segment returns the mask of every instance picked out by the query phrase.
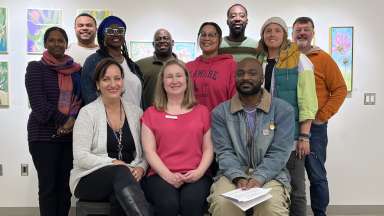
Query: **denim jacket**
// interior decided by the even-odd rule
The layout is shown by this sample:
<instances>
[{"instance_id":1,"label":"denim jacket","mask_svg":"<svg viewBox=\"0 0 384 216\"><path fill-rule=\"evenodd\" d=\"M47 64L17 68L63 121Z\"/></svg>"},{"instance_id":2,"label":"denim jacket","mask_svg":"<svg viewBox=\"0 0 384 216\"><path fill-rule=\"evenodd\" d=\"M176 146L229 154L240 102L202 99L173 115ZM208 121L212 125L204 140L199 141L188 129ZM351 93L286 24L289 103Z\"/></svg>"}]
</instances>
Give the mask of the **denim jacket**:
<instances>
[{"instance_id":1,"label":"denim jacket","mask_svg":"<svg viewBox=\"0 0 384 216\"><path fill-rule=\"evenodd\" d=\"M256 110L255 129L252 136L247 129L247 125L246 114L238 95L216 107L213 111L212 116L212 135L216 156L219 166L219 175L223 175L231 181L237 177L250 178L254 178L259 181L262 185L272 180L276 180L282 183L286 188L290 189L290 178L286 166L288 160L294 143L294 128L295 124L294 114L294 110L290 104L278 98L273 98L266 90L262 89L263 93L261 101L258 105Z\"/></svg>"}]
</instances>

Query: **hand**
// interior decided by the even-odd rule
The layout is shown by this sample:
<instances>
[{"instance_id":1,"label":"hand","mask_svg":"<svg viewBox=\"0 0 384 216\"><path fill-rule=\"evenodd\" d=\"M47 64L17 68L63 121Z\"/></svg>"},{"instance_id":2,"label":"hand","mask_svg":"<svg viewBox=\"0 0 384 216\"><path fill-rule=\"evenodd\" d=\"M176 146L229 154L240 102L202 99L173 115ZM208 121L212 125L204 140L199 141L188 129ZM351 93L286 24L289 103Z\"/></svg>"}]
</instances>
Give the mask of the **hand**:
<instances>
[{"instance_id":1,"label":"hand","mask_svg":"<svg viewBox=\"0 0 384 216\"><path fill-rule=\"evenodd\" d=\"M65 135L66 134L70 134L68 133L72 132L73 127L75 122L75 118L71 117L64 123L64 125L57 129L56 134L59 136Z\"/></svg>"},{"instance_id":2,"label":"hand","mask_svg":"<svg viewBox=\"0 0 384 216\"><path fill-rule=\"evenodd\" d=\"M183 177L183 181L188 183L192 183L197 181L205 174L197 169L194 170L191 170L182 175Z\"/></svg>"},{"instance_id":3,"label":"hand","mask_svg":"<svg viewBox=\"0 0 384 216\"><path fill-rule=\"evenodd\" d=\"M236 183L236 187L239 188L243 189L243 190L247 189L248 180L244 178L239 178Z\"/></svg>"},{"instance_id":4,"label":"hand","mask_svg":"<svg viewBox=\"0 0 384 216\"><path fill-rule=\"evenodd\" d=\"M304 159L304 157L310 153L310 146L309 139L300 139L297 141L296 152L296 156L300 158L298 159Z\"/></svg>"},{"instance_id":5,"label":"hand","mask_svg":"<svg viewBox=\"0 0 384 216\"><path fill-rule=\"evenodd\" d=\"M253 178L250 178L248 181L246 188L248 189L256 187L259 188L262 186L260 182L257 180Z\"/></svg>"},{"instance_id":6,"label":"hand","mask_svg":"<svg viewBox=\"0 0 384 216\"><path fill-rule=\"evenodd\" d=\"M118 159L114 160L111 162L115 165L126 165L126 163L124 161L120 160L116 160Z\"/></svg>"},{"instance_id":7,"label":"hand","mask_svg":"<svg viewBox=\"0 0 384 216\"><path fill-rule=\"evenodd\" d=\"M131 169L131 172L136 181L139 182L143 176L144 174L144 169L141 167L135 167Z\"/></svg>"},{"instance_id":8,"label":"hand","mask_svg":"<svg viewBox=\"0 0 384 216\"><path fill-rule=\"evenodd\" d=\"M178 173L170 173L166 175L167 176L162 177L166 182L170 184L176 188L180 188L184 183L182 179L182 174Z\"/></svg>"},{"instance_id":9,"label":"hand","mask_svg":"<svg viewBox=\"0 0 384 216\"><path fill-rule=\"evenodd\" d=\"M62 127L63 129L68 130L72 130L73 127L75 123L75 118L73 117L69 117L67 121L66 121Z\"/></svg>"}]
</instances>

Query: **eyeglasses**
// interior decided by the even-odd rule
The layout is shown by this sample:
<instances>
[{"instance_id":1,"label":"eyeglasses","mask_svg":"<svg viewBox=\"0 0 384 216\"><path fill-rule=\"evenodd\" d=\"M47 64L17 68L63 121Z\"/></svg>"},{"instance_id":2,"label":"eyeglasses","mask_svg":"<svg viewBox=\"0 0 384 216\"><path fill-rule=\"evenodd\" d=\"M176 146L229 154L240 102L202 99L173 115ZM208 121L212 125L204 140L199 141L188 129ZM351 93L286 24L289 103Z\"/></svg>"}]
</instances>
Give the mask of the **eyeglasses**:
<instances>
[{"instance_id":1,"label":"eyeglasses","mask_svg":"<svg viewBox=\"0 0 384 216\"><path fill-rule=\"evenodd\" d=\"M109 28L105 28L105 34L109 36L118 35L124 35L125 33L125 28L123 27L112 28L108 27Z\"/></svg>"},{"instance_id":2,"label":"eyeglasses","mask_svg":"<svg viewBox=\"0 0 384 216\"><path fill-rule=\"evenodd\" d=\"M214 39L217 38L217 33L211 33L201 32L200 35L201 39L202 38Z\"/></svg>"}]
</instances>

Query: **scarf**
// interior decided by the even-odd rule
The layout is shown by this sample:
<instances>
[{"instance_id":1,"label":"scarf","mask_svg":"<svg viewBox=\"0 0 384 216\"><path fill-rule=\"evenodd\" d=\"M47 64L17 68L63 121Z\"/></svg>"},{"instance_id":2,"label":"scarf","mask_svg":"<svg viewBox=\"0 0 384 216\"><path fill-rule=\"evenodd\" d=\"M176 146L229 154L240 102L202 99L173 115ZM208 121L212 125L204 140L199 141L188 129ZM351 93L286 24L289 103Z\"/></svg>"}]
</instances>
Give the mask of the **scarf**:
<instances>
[{"instance_id":1,"label":"scarf","mask_svg":"<svg viewBox=\"0 0 384 216\"><path fill-rule=\"evenodd\" d=\"M80 77L80 73L75 73L80 71L81 67L79 64L75 63L71 57L67 55L65 55L62 61L59 61L45 50L41 59L42 63L58 73L58 80L59 92L58 109L61 113L75 117L78 113L81 106L81 98Z\"/></svg>"}]
</instances>

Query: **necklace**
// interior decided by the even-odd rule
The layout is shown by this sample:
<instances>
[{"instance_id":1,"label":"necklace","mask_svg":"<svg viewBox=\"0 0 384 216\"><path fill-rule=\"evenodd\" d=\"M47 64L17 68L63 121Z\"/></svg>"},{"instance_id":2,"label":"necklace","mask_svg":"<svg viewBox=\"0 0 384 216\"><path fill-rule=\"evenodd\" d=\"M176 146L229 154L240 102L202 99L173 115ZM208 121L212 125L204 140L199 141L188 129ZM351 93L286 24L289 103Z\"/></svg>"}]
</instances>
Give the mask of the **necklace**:
<instances>
[{"instance_id":1,"label":"necklace","mask_svg":"<svg viewBox=\"0 0 384 216\"><path fill-rule=\"evenodd\" d=\"M114 130L110 121L108 115L106 108L105 109L107 120L107 122L111 128L113 132L113 134L117 142L117 148L118 154L117 158L118 160L122 160L123 158L122 154L123 146L122 141L123 129L124 121L123 123L122 112L122 104L120 100L119 114L120 112L120 123L121 127L117 130Z\"/></svg>"}]
</instances>

